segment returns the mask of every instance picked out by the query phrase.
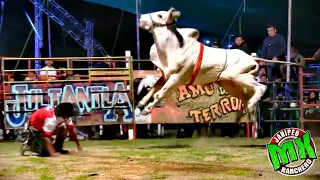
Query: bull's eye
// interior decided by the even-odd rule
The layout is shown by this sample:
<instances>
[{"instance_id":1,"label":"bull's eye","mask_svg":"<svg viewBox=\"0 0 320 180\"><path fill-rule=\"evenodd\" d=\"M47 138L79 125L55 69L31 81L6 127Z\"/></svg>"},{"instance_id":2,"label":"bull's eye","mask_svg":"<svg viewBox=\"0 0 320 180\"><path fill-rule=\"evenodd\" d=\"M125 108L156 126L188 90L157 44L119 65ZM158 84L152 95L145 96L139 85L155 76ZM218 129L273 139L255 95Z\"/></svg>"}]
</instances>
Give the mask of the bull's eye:
<instances>
[{"instance_id":1,"label":"bull's eye","mask_svg":"<svg viewBox=\"0 0 320 180\"><path fill-rule=\"evenodd\" d=\"M158 14L158 17L162 19L162 15L160 14Z\"/></svg>"}]
</instances>

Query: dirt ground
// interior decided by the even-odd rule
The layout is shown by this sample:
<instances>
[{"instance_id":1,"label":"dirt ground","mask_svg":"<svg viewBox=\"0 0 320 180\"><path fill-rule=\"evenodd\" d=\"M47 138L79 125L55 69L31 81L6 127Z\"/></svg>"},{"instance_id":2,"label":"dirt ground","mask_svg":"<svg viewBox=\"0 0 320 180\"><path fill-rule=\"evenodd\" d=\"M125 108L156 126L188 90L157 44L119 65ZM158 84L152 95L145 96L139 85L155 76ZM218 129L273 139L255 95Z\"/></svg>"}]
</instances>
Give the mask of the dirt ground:
<instances>
[{"instance_id":1,"label":"dirt ground","mask_svg":"<svg viewBox=\"0 0 320 180\"><path fill-rule=\"evenodd\" d=\"M314 164L312 169L302 176L294 177L287 177L274 172L268 160L267 151L265 146L269 139L250 140L243 138L237 138L233 139L223 138L202 138L198 139L163 139L141 140L130 141L126 140L100 141L81 141L84 149L81 153L76 151L75 146L72 142L66 142L66 149L72 150L71 154L62 156L57 158L43 158L31 156L19 156L19 149L20 143L15 142L7 143L0 143L0 180L50 180L54 179L59 180L84 180L91 179L98 180L121 179L188 179L192 180L239 179L243 180L256 179L319 179L320 165L318 159ZM318 139L315 144L320 144ZM317 150L319 156L320 151Z\"/></svg>"}]
</instances>

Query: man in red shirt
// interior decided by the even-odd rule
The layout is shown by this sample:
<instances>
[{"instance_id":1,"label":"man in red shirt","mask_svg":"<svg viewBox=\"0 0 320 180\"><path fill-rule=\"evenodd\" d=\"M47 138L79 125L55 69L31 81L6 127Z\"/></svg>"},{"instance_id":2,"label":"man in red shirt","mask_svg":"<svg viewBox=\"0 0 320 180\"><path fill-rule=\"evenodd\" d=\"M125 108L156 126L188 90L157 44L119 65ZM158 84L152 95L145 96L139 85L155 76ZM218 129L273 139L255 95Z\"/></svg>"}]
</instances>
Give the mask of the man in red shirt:
<instances>
[{"instance_id":1,"label":"man in red shirt","mask_svg":"<svg viewBox=\"0 0 320 180\"><path fill-rule=\"evenodd\" d=\"M71 139L76 143L78 150L82 150L81 146L77 138L77 135L71 117L76 116L77 112L77 107L70 103L62 103L55 107L50 106L41 108L36 111L30 116L29 123L29 139L25 142L21 152L22 156L25 151L29 150L30 146L32 146L31 151L38 153L42 156L50 156L55 157L61 154L66 154L69 152L62 149L64 140L67 134L66 131L67 130ZM52 142L52 136L56 134L56 138L54 144Z\"/></svg>"}]
</instances>

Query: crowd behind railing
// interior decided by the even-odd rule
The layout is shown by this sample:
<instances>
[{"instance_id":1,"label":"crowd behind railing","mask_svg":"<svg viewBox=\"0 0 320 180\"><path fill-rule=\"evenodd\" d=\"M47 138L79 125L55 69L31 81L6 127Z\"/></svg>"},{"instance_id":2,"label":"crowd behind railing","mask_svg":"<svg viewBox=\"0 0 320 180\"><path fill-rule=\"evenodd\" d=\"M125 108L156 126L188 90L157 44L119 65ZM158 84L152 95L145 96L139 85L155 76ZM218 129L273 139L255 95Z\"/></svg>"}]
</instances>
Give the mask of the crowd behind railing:
<instances>
[{"instance_id":1,"label":"crowd behind railing","mask_svg":"<svg viewBox=\"0 0 320 180\"><path fill-rule=\"evenodd\" d=\"M299 66L290 66L289 69L290 79L287 79L287 66L284 64L259 62L259 69L257 77L257 81L267 85L267 90L261 99L258 106L258 115L257 117L261 127L265 129L265 133L265 134L270 135L266 131L270 131L270 124L275 123L283 128L290 126L294 126L293 120L299 121L300 113L303 113L305 119L313 120L320 120L320 106L304 108L304 112L300 112L299 95ZM263 40L261 53L250 53L247 43L242 35L236 36L234 44L229 48L234 49L239 49L252 56L256 56L275 61L287 61L286 45L286 41L284 37L277 32L277 28L273 25L269 25L267 28L267 32L268 36ZM300 64L303 70L312 74L311 77L303 77L304 81L303 86L315 90L303 93L303 104L320 104L319 94L320 82L320 49L314 54L313 61L306 62L303 56L295 46L290 46L290 62ZM215 41L211 46L215 48L219 48L219 42ZM286 120L282 122L282 124L280 120Z\"/></svg>"}]
</instances>

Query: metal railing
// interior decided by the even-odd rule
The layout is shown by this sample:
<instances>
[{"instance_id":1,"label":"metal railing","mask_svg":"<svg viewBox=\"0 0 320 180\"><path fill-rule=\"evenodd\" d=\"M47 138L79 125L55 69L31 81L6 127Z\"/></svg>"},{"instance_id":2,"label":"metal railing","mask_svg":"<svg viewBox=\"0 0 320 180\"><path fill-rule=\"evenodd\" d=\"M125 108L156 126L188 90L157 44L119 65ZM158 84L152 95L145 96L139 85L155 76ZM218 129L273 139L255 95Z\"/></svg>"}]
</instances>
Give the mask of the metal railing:
<instances>
[{"instance_id":1,"label":"metal railing","mask_svg":"<svg viewBox=\"0 0 320 180\"><path fill-rule=\"evenodd\" d=\"M27 96L38 95L47 96L50 85L58 84L77 83L100 83L113 81L124 81L126 89L116 92L121 93L128 93L130 98L132 111L133 115L132 122L135 136L135 131L134 108L134 92L133 88L134 86L134 82L132 62L132 56L123 56L121 57L101 57L79 57L57 58L2 58L1 61L2 67L1 65L3 93L1 94L4 100L4 104L11 99L7 97L12 97L19 98L19 96ZM51 75L47 72L52 71L61 71L61 69L19 69L11 70L6 68L7 63L10 63L16 60L23 61L29 61L29 62L37 60L42 61L65 62L67 67L62 70L73 74L77 71L85 72L85 75L74 76L75 78L67 80L59 80L60 75ZM97 62L95 61L112 62L123 62L126 64L125 67L117 68L72 68L74 64L81 62ZM40 84L43 88L45 85L45 91L40 93L38 92L11 92L10 87L16 84L22 84L35 85ZM18 73L23 76L30 76L38 78L40 80L31 80L9 81L5 79L5 74L14 74ZM28 111L8 111L4 109L4 114L13 113L25 113ZM42 71L45 72L45 75L40 75L33 73L38 71ZM103 91L103 93L113 93L115 92L110 90L111 91ZM84 113L83 116L87 116ZM100 90L99 93L102 93Z\"/></svg>"},{"instance_id":2,"label":"metal railing","mask_svg":"<svg viewBox=\"0 0 320 180\"><path fill-rule=\"evenodd\" d=\"M305 129L305 124L303 124L307 122L311 123L315 123L320 122L320 119L307 119L304 117L305 113L305 109L309 108L313 108L320 107L320 104L308 104L304 102L304 93L307 91L311 92L315 92L319 93L320 91L320 83L319 74L315 73L310 73L304 72L303 68L300 68L299 71L299 80L300 98L300 118L301 128L304 129ZM303 78L307 76L318 76L317 79L317 84L310 88L306 88L304 82L305 82ZM311 58L304 58L305 61L315 61L315 59Z\"/></svg>"},{"instance_id":3,"label":"metal railing","mask_svg":"<svg viewBox=\"0 0 320 180\"><path fill-rule=\"evenodd\" d=\"M300 66L298 76L297 75L298 81L282 82L271 82L265 83L271 86L272 94L272 98L270 95L270 101L264 103L266 109L264 113L269 113L267 114L263 114L264 119L262 121L261 118L262 112L263 110L261 106L261 100L257 108L259 112L258 121L259 128L264 123L270 123L270 136L272 136L278 131L274 130L276 123L280 123L277 125L281 126L281 123L290 123L289 126L295 126L299 128L305 129L304 122L313 123L320 122L320 120L316 119L309 119L305 118L305 111L308 109L314 109L320 113L320 104L308 104L304 102L305 92L310 91L320 93L320 78L316 81L305 80L304 78L307 76L320 76L320 75L314 72L305 72L305 70L311 69ZM279 88L280 85L285 89L285 94L282 99L278 99L278 94L281 93L276 93L275 89ZM305 58L301 60L305 62L311 62L315 60L312 58ZM306 85L307 81L310 84L319 83L310 87L310 85ZM264 118L269 115L269 118ZM294 97L291 95L296 94ZM297 86L294 89L293 86ZM285 114L285 116L279 116ZM291 89L288 91L286 90ZM291 88L288 87L291 86Z\"/></svg>"}]
</instances>

